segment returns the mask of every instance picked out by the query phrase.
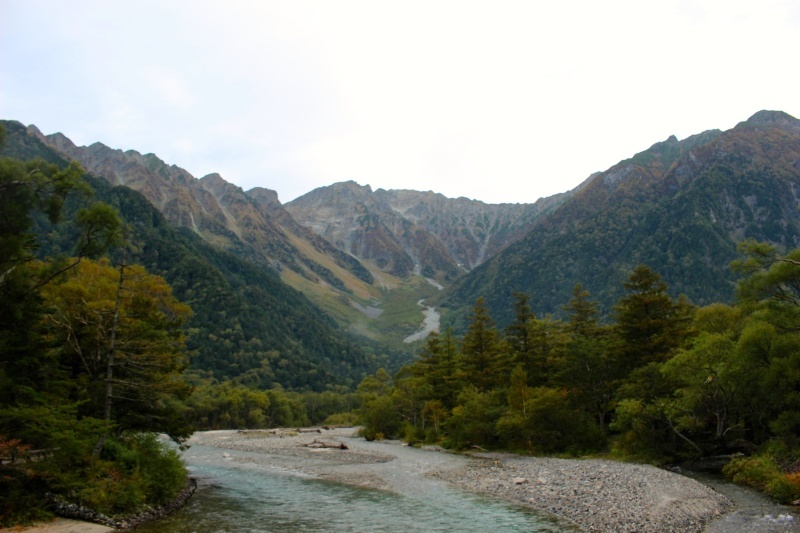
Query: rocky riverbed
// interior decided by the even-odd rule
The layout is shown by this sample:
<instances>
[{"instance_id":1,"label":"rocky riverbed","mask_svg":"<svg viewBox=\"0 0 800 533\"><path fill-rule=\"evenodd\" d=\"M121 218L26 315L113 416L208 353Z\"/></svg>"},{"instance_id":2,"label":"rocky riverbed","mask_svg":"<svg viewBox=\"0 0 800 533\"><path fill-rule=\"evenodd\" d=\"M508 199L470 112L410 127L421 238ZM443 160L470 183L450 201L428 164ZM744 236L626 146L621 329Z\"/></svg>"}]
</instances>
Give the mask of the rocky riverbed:
<instances>
[{"instance_id":1,"label":"rocky riverbed","mask_svg":"<svg viewBox=\"0 0 800 533\"><path fill-rule=\"evenodd\" d=\"M263 462L280 469L339 482L388 490L397 482L397 474L434 477L468 490L512 501L564 519L583 531L656 532L683 532L702 531L706 524L732 507L727 498L693 479L650 466L599 460L569 460L486 453L457 455L437 450L410 450L399 443L370 443L354 438L352 427L308 432L281 430L242 432L208 432L196 434L190 442L221 448L264 454ZM324 447L343 443L348 449Z\"/></svg>"}]
</instances>

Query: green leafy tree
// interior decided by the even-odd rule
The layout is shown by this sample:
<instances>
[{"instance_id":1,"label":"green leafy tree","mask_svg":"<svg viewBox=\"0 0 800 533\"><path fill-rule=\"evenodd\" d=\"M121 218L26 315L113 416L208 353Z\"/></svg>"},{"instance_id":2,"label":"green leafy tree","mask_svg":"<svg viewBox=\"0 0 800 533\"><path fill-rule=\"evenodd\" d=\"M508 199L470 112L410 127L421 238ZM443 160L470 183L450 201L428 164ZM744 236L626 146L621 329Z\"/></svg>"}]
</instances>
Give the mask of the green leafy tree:
<instances>
[{"instance_id":1,"label":"green leafy tree","mask_svg":"<svg viewBox=\"0 0 800 533\"><path fill-rule=\"evenodd\" d=\"M529 350L523 359L519 360L528 375L528 381L531 386L545 386L551 381L551 375L557 373L559 351L565 341L564 337L563 324L549 317L538 319L529 320L528 327Z\"/></svg>"},{"instance_id":2,"label":"green leafy tree","mask_svg":"<svg viewBox=\"0 0 800 533\"><path fill-rule=\"evenodd\" d=\"M698 453L710 452L718 448L724 451L728 448L726 442L742 437L744 428L742 413L744 391L751 376L748 362L737 351L736 346L741 320L738 310L728 306L717 304L698 310L696 323L699 333L694 339L691 346L678 352L674 357L664 364L662 370L677 386L673 398L663 402L671 429Z\"/></svg>"},{"instance_id":3,"label":"green leafy tree","mask_svg":"<svg viewBox=\"0 0 800 533\"><path fill-rule=\"evenodd\" d=\"M150 274L137 264L116 270L106 262L83 261L63 278L44 287L41 292L48 310L43 318L47 341L52 347L49 351L67 373L71 387L69 398L82 403L80 415L112 421L118 432L133 430L164 432L176 439L186 438L192 430L185 420L177 419L169 399L188 397L189 388L180 375L186 364L183 348L183 325L190 315L189 307L176 300L163 278Z\"/></svg>"},{"instance_id":4,"label":"green leafy tree","mask_svg":"<svg viewBox=\"0 0 800 533\"><path fill-rule=\"evenodd\" d=\"M470 385L463 389L459 395L451 416L446 423L447 437L446 444L455 448L468 448L472 446L494 446L497 442L496 422L504 409L504 402L502 397L495 392L486 392L478 390L475 386Z\"/></svg>"},{"instance_id":5,"label":"green leafy tree","mask_svg":"<svg viewBox=\"0 0 800 533\"><path fill-rule=\"evenodd\" d=\"M532 341L530 333L530 322L536 318L531 310L528 300L528 296L524 293L514 293L514 306L515 316L514 320L506 329L505 336L510 353L517 363L527 359L532 349Z\"/></svg>"},{"instance_id":6,"label":"green leafy tree","mask_svg":"<svg viewBox=\"0 0 800 533\"><path fill-rule=\"evenodd\" d=\"M762 416L761 429L753 422L754 431L762 430L754 437L762 439L765 434L763 426L765 420L769 420L769 430L784 440L797 443L800 430L800 334L800 248L781 256L772 245L747 241L739 247L746 258L733 264L736 270L749 276L740 282L738 294L743 306L753 311L751 319L741 336L738 347L742 354L750 360L757 370L753 376L761 394L750 392Z\"/></svg>"},{"instance_id":7,"label":"green leafy tree","mask_svg":"<svg viewBox=\"0 0 800 533\"><path fill-rule=\"evenodd\" d=\"M504 445L512 448L523 449L533 449L532 432L529 426L532 401L535 395L535 389L527 385L528 379L527 374L520 364L512 372L509 385L507 398L508 408L497 422L497 430L502 439Z\"/></svg>"}]
</instances>

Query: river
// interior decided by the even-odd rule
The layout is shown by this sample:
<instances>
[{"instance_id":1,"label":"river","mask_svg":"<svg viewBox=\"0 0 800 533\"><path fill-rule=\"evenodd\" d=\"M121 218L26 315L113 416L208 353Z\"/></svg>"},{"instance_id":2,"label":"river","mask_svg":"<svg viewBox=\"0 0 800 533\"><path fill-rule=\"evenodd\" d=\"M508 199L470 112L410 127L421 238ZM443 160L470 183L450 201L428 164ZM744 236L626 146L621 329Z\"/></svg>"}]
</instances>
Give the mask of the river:
<instances>
[{"instance_id":1,"label":"river","mask_svg":"<svg viewBox=\"0 0 800 533\"><path fill-rule=\"evenodd\" d=\"M409 343L426 339L431 332L438 332L440 325L440 313L432 306L423 306L424 299L420 299L417 304L426 308L423 311L424 319L420 330L404 338L403 343Z\"/></svg>"},{"instance_id":2,"label":"river","mask_svg":"<svg viewBox=\"0 0 800 533\"><path fill-rule=\"evenodd\" d=\"M463 490L445 481L447 472L459 472L466 462L475 460L458 455L414 448L386 442L369 442L351 436L352 430L337 430L329 432L277 435L272 432L239 433L231 431L207 432L194 436L184 458L193 475L199 478L199 488L186 506L168 518L143 526L138 530L146 533L335 531L346 532L450 532L501 532L524 531L561 532L578 530L571 522L540 513L528 507ZM717 475L685 473L732 499L735 508L707 524L705 532L759 532L780 533L800 531L800 519L796 509L774 504L758 493L726 482ZM307 448L312 439L347 443L349 450ZM583 468L592 461L569 463L571 468Z\"/></svg>"},{"instance_id":3,"label":"river","mask_svg":"<svg viewBox=\"0 0 800 533\"><path fill-rule=\"evenodd\" d=\"M419 469L409 463L448 461L448 455L395 446L399 461L408 465L408 469L397 469L388 476L388 490L352 486L303 474L304 469L325 467L326 460L302 460L303 465L293 464L299 461L243 451L195 445L184 456L193 475L199 477L200 487L184 508L167 518L141 527L138 531L151 533L262 532L332 531L347 532L453 532L506 532L529 531L554 532L575 531L575 527L542 516L527 508L502 501L483 497L453 487L443 481L419 475ZM336 465L330 462L328 466L355 472L377 467L373 465ZM374 443L374 448L379 451L381 444Z\"/></svg>"}]
</instances>

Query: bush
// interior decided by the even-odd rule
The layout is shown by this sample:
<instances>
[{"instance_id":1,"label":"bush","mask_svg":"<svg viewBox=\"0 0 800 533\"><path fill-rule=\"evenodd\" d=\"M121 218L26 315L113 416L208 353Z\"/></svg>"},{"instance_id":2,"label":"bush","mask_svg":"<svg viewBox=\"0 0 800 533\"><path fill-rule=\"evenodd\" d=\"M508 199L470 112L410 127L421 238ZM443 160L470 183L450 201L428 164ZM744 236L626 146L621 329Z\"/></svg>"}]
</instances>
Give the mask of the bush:
<instances>
[{"instance_id":1,"label":"bush","mask_svg":"<svg viewBox=\"0 0 800 533\"><path fill-rule=\"evenodd\" d=\"M734 459L723 468L723 473L730 478L735 483L745 485L756 489L763 492L767 492L767 485L782 474L776 462L768 455L764 456L759 456L739 458Z\"/></svg>"},{"instance_id":2,"label":"bush","mask_svg":"<svg viewBox=\"0 0 800 533\"><path fill-rule=\"evenodd\" d=\"M52 514L47 509L42 495L46 490L46 483L38 475L23 468L19 468L3 465L0 469L0 528L51 518Z\"/></svg>"},{"instance_id":3,"label":"bush","mask_svg":"<svg viewBox=\"0 0 800 533\"><path fill-rule=\"evenodd\" d=\"M330 426L338 426L349 427L357 425L359 417L358 418L358 413L351 411L352 412L337 413L330 415L324 420L323 425Z\"/></svg>"},{"instance_id":4,"label":"bush","mask_svg":"<svg viewBox=\"0 0 800 533\"><path fill-rule=\"evenodd\" d=\"M138 469L131 472L133 476L141 478L146 498L148 504L161 505L168 503L184 488L187 480L187 471L179 454L169 443L160 440L154 433L139 433L131 436L126 440L138 456Z\"/></svg>"},{"instance_id":5,"label":"bush","mask_svg":"<svg viewBox=\"0 0 800 533\"><path fill-rule=\"evenodd\" d=\"M770 455L759 456L733 459L722 471L736 483L752 487L767 494L780 503L789 504L796 502L800 497L800 473L787 473L782 470L774 458Z\"/></svg>"},{"instance_id":6,"label":"bush","mask_svg":"<svg viewBox=\"0 0 800 533\"><path fill-rule=\"evenodd\" d=\"M72 487L64 496L100 513L111 515L123 515L135 512L145 505L163 505L172 500L185 485L187 478L187 472L182 460L176 451L152 433L133 433L118 439L107 439L101 458L89 458Z\"/></svg>"},{"instance_id":7,"label":"bush","mask_svg":"<svg viewBox=\"0 0 800 533\"><path fill-rule=\"evenodd\" d=\"M800 498L800 473L783 474L771 480L767 486L767 493L780 503L785 504L796 504Z\"/></svg>"}]
</instances>

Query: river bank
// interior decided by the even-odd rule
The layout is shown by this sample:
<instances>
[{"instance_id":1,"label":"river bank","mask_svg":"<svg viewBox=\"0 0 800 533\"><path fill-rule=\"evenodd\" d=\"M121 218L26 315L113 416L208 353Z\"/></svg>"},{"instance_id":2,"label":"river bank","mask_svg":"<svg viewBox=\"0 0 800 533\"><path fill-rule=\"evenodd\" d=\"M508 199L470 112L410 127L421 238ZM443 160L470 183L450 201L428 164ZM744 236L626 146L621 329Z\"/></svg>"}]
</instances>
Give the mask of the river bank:
<instances>
[{"instance_id":1,"label":"river bank","mask_svg":"<svg viewBox=\"0 0 800 533\"><path fill-rule=\"evenodd\" d=\"M114 531L114 529L100 524L65 518L58 517L53 520L48 522L42 522L27 526L18 526L10 528L0 528L0 533L109 533Z\"/></svg>"},{"instance_id":2,"label":"river bank","mask_svg":"<svg viewBox=\"0 0 800 533\"><path fill-rule=\"evenodd\" d=\"M353 438L354 429L341 428L310 433L285 430L240 433L228 431L198 433L189 442L224 449L254 452L259 455L247 461L261 461L273 468L342 483L391 491L400 477L418 475L441 479L461 488L515 502L569 522L585 531L702 531L706 524L730 510L731 504L727 498L693 479L650 466L595 460L571 460L523 457L509 454L486 454L457 455L437 450L411 450L396 442L372 443ZM323 447L343 443L348 449Z\"/></svg>"}]
</instances>

